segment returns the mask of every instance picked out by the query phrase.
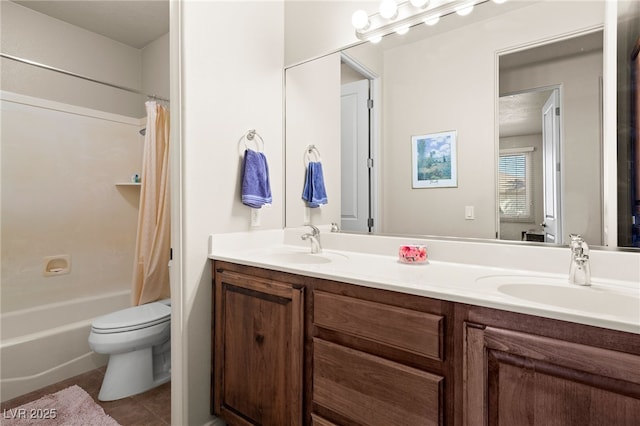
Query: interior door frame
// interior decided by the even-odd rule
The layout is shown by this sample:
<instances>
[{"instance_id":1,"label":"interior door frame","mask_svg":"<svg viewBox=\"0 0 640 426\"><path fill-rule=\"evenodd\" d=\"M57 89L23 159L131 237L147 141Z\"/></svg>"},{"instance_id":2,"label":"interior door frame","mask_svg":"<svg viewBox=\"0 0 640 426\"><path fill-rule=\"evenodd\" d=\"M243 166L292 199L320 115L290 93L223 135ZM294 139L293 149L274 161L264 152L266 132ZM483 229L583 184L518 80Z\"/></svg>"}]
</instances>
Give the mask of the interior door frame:
<instances>
[{"instance_id":1,"label":"interior door frame","mask_svg":"<svg viewBox=\"0 0 640 426\"><path fill-rule=\"evenodd\" d=\"M341 209L340 228L345 231L352 232L370 232L371 200L370 168L368 163L370 154L370 119L369 114L370 80L365 78L347 82L341 81L341 116L340 120L341 134L340 146L341 152Z\"/></svg>"},{"instance_id":2,"label":"interior door frame","mask_svg":"<svg viewBox=\"0 0 640 426\"><path fill-rule=\"evenodd\" d=\"M380 129L381 118L380 97L380 77L375 73L364 66L346 53L341 52L341 61L343 62L369 80L370 90L369 98L373 101L372 106L369 110L369 156L373 161L373 167L370 168L369 183L369 191L370 217L373 218L373 225L369 229L370 233L381 232L382 215L381 202L382 197L381 190L382 189L380 172L382 164Z\"/></svg>"},{"instance_id":3,"label":"interior door frame","mask_svg":"<svg viewBox=\"0 0 640 426\"><path fill-rule=\"evenodd\" d=\"M547 196L546 194L547 184L546 180L549 173L554 174L553 188L554 218L555 224L553 228L553 244L563 244L564 238L563 230L564 226L564 199L563 195L564 189L564 182L565 164L563 156L563 127L562 86L551 87L551 94L545 105L549 104L549 100L553 99L551 115L555 117L553 129L553 138L552 155L553 163L549 164L547 158L546 150L547 146L546 141L544 124L542 133L543 159L543 222L542 224L545 237L545 242L547 242L547 227L546 223L547 219L546 214L549 208L546 204ZM544 123L544 106L541 114L541 118Z\"/></svg>"}]
</instances>

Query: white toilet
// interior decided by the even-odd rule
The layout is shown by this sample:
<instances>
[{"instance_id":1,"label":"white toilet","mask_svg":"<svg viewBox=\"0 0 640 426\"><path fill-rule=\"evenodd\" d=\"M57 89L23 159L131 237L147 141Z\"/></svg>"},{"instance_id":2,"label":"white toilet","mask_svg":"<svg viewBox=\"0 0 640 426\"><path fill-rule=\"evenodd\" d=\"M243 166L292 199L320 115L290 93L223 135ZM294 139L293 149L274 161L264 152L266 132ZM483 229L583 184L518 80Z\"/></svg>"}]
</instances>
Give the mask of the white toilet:
<instances>
[{"instance_id":1,"label":"white toilet","mask_svg":"<svg viewBox=\"0 0 640 426\"><path fill-rule=\"evenodd\" d=\"M161 301L146 304L125 309L99 317L93 321L89 338L89 346L94 352L109 355L108 364L98 399L102 401L112 401L140 393L170 381L170 327L171 303L169 298Z\"/></svg>"}]
</instances>

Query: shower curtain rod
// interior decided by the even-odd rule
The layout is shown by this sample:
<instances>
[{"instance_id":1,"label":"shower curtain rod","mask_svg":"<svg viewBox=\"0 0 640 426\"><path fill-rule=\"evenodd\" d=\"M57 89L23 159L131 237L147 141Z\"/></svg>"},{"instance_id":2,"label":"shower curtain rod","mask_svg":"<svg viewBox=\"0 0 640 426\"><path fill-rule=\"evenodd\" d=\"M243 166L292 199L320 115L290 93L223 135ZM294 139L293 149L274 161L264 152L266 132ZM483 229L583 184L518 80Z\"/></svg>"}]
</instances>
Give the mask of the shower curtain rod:
<instances>
[{"instance_id":1,"label":"shower curtain rod","mask_svg":"<svg viewBox=\"0 0 640 426\"><path fill-rule=\"evenodd\" d=\"M0 57L38 67L44 69L75 77L88 81L137 94L146 96L149 98L166 102L170 102L169 99L154 95L148 94L139 90L102 81L89 77L44 64L4 53L0 53Z\"/></svg>"}]
</instances>

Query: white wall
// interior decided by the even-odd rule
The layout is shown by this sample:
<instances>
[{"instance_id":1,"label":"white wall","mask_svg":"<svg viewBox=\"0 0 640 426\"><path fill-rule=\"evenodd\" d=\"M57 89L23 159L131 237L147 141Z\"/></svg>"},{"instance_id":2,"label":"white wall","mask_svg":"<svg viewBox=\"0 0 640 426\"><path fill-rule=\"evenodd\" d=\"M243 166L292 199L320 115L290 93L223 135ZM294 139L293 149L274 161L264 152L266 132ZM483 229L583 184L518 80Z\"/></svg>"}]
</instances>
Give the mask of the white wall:
<instances>
[{"instance_id":1,"label":"white wall","mask_svg":"<svg viewBox=\"0 0 640 426\"><path fill-rule=\"evenodd\" d=\"M173 366L181 376L182 386L173 393L182 399L183 409L174 423L194 425L203 424L210 419L211 323L211 264L207 257L207 236L211 233L250 230L250 209L240 203L240 152L245 146L238 141L248 129L256 129L266 143L264 148L269 164L274 207L262 211L262 229L283 227L283 105L284 11L282 2L266 2L182 1L180 5L182 107L181 111L182 141L182 246L185 251L181 254L182 276L181 336L174 336L173 344L182 350L182 364Z\"/></svg>"},{"instance_id":2,"label":"white wall","mask_svg":"<svg viewBox=\"0 0 640 426\"><path fill-rule=\"evenodd\" d=\"M166 99L170 99L170 60L169 56L170 52L169 37L169 32L150 43L140 50L141 56L142 91L147 94L159 96Z\"/></svg>"},{"instance_id":3,"label":"white wall","mask_svg":"<svg viewBox=\"0 0 640 426\"><path fill-rule=\"evenodd\" d=\"M313 0L307 1L287 0L285 4L285 25L284 29L285 39L285 53L284 62L285 66L295 65L303 61L325 55L360 42L356 35L351 23L351 15L360 8L371 13L378 10L379 2L375 1L329 1Z\"/></svg>"},{"instance_id":4,"label":"white wall","mask_svg":"<svg viewBox=\"0 0 640 426\"><path fill-rule=\"evenodd\" d=\"M286 162L287 166L286 181L286 227L296 227L308 223L322 225L341 222L341 208L340 185L341 180L340 155L340 54L336 53L286 69ZM301 197L306 174L305 166L309 160L316 161L315 154L308 155L307 149L309 145L314 145L320 154L328 203L317 208L307 208Z\"/></svg>"},{"instance_id":5,"label":"white wall","mask_svg":"<svg viewBox=\"0 0 640 426\"><path fill-rule=\"evenodd\" d=\"M2 117L1 139L2 143L2 263L1 310L5 312L82 297L130 289L131 282L140 187L116 187L116 182L128 182L131 175L140 171L142 152L142 137L138 134L139 120L39 99L3 93L0 112ZM44 256L71 255L71 274L44 277Z\"/></svg>"},{"instance_id":6,"label":"white wall","mask_svg":"<svg viewBox=\"0 0 640 426\"><path fill-rule=\"evenodd\" d=\"M123 86L137 89L141 88L141 55L139 50L78 27L50 17L9 1L0 1L1 34L0 43L2 52L100 80ZM133 117L143 117L145 113L143 104L145 99L138 95L104 86L3 58L1 62L2 68L2 89L70 104Z\"/></svg>"}]
</instances>

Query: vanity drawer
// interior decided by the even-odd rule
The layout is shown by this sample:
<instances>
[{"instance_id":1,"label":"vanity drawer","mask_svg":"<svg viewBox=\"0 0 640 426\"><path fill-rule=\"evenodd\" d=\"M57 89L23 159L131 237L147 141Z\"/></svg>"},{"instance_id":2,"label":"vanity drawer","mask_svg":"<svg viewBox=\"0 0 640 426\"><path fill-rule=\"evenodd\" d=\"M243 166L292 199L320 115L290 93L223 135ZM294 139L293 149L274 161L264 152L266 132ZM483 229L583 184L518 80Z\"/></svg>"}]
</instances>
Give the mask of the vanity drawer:
<instances>
[{"instance_id":1,"label":"vanity drawer","mask_svg":"<svg viewBox=\"0 0 640 426\"><path fill-rule=\"evenodd\" d=\"M370 340L439 361L443 361L443 339L444 317L442 316L380 303L319 291L314 291L314 298L313 319L314 325Z\"/></svg>"},{"instance_id":2,"label":"vanity drawer","mask_svg":"<svg viewBox=\"0 0 640 426\"><path fill-rule=\"evenodd\" d=\"M338 425L323 418L313 413L311 415L311 426L338 426Z\"/></svg>"},{"instance_id":3,"label":"vanity drawer","mask_svg":"<svg viewBox=\"0 0 640 426\"><path fill-rule=\"evenodd\" d=\"M370 426L415 425L441 425L443 416L443 377L410 367L369 354L319 339L313 339L313 402L357 423Z\"/></svg>"}]
</instances>

